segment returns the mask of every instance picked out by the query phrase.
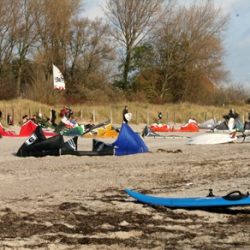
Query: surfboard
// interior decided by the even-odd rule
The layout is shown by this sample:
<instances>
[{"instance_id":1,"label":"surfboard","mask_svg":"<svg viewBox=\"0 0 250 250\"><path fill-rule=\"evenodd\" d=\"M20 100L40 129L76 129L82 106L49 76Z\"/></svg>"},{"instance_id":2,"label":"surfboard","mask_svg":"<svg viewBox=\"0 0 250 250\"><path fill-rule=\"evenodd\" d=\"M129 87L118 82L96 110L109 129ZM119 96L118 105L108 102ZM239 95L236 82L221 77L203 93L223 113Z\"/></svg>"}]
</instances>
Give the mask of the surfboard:
<instances>
[{"instance_id":1,"label":"surfboard","mask_svg":"<svg viewBox=\"0 0 250 250\"><path fill-rule=\"evenodd\" d=\"M147 204L163 206L171 208L198 208L221 207L244 206L250 206L250 198L249 194L243 194L239 191L233 191L226 195L221 197L216 196L200 197L194 197L172 198L168 198L152 196L147 195L133 191L134 190L125 189L126 192L132 197L140 202Z\"/></svg>"},{"instance_id":2,"label":"surfboard","mask_svg":"<svg viewBox=\"0 0 250 250\"><path fill-rule=\"evenodd\" d=\"M235 140L237 140L237 137L232 137L232 135L226 134L202 134L204 135L197 136L192 138L186 142L187 145L196 144L219 144L232 142Z\"/></svg>"},{"instance_id":3,"label":"surfboard","mask_svg":"<svg viewBox=\"0 0 250 250\"><path fill-rule=\"evenodd\" d=\"M127 113L124 115L127 121L131 121L132 117L132 114L131 113Z\"/></svg>"}]
</instances>

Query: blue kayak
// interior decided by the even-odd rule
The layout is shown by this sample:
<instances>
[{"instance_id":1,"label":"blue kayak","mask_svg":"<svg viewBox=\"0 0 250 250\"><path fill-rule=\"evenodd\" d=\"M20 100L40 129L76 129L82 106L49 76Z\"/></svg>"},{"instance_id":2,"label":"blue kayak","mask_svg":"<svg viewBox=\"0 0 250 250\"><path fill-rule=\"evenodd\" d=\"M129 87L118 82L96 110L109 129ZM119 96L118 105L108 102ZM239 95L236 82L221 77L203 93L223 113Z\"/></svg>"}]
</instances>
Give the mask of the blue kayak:
<instances>
[{"instance_id":1,"label":"blue kayak","mask_svg":"<svg viewBox=\"0 0 250 250\"><path fill-rule=\"evenodd\" d=\"M250 198L249 193L243 194L239 191L233 191L225 196L220 197L212 195L205 197L197 197L171 198L167 198L152 196L147 195L140 193L127 189L124 190L132 197L140 202L147 204L163 206L173 208L197 208L220 207L244 206L250 205Z\"/></svg>"}]
</instances>

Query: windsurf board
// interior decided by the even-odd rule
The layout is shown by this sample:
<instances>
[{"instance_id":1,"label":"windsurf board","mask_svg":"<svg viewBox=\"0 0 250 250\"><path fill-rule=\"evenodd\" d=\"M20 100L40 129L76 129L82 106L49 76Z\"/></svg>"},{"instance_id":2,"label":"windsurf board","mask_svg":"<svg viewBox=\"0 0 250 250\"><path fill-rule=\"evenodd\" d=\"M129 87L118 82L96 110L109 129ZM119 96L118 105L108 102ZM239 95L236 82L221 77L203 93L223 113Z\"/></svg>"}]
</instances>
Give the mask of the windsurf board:
<instances>
[{"instance_id":1,"label":"windsurf board","mask_svg":"<svg viewBox=\"0 0 250 250\"><path fill-rule=\"evenodd\" d=\"M237 138L236 136L233 137L232 135L228 134L212 134L208 133L210 134L205 134L198 136L192 138L186 142L187 145L196 144L219 144L232 142L238 139Z\"/></svg>"},{"instance_id":2,"label":"windsurf board","mask_svg":"<svg viewBox=\"0 0 250 250\"><path fill-rule=\"evenodd\" d=\"M132 117L132 114L131 113L127 113L124 115L127 121L131 121Z\"/></svg>"},{"instance_id":3,"label":"windsurf board","mask_svg":"<svg viewBox=\"0 0 250 250\"><path fill-rule=\"evenodd\" d=\"M225 196L220 197L216 196L198 197L194 197L172 198L168 198L152 196L147 195L133 191L134 190L125 189L126 192L132 197L140 202L147 204L163 206L173 208L198 208L221 207L244 206L250 206L250 198L249 194L243 194L239 191L235 191L231 192Z\"/></svg>"}]
</instances>

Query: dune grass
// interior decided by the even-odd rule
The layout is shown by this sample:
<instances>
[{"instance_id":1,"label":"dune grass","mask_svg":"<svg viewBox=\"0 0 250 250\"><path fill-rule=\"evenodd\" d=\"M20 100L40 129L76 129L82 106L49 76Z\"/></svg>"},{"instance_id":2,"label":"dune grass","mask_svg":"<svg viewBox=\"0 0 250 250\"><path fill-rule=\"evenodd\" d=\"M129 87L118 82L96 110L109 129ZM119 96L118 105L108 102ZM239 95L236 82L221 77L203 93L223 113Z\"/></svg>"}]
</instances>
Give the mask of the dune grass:
<instances>
[{"instance_id":1,"label":"dune grass","mask_svg":"<svg viewBox=\"0 0 250 250\"><path fill-rule=\"evenodd\" d=\"M133 115L132 124L143 124L162 123L173 124L178 123L182 124L186 123L189 118L194 118L199 124L209 119L214 118L218 121L223 119L223 115L228 113L231 108L234 108L239 114L240 118L243 122L248 120L248 112L250 112L250 105L245 104L240 106L228 105L218 107L212 106L203 106L187 103L173 104L155 105L147 103L140 103L135 102L131 103L123 103L112 105L95 105L91 106L86 104L82 105L71 105L70 107L74 112L74 118L81 124L89 124L87 123L96 124L106 121L111 120L113 124L122 124L122 112L125 105L129 105L129 110ZM3 115L1 122L4 126L8 126L6 122L7 113L13 117L14 125L21 125L22 121L22 116L26 114L31 117L35 114L41 113L44 118L50 117L51 108L55 110L57 115L57 122L60 122L59 112L65 106L58 104L55 107L25 99L14 99L16 100L4 101L0 101L0 110L2 111ZM158 121L158 112L162 112L163 117L162 120Z\"/></svg>"}]
</instances>

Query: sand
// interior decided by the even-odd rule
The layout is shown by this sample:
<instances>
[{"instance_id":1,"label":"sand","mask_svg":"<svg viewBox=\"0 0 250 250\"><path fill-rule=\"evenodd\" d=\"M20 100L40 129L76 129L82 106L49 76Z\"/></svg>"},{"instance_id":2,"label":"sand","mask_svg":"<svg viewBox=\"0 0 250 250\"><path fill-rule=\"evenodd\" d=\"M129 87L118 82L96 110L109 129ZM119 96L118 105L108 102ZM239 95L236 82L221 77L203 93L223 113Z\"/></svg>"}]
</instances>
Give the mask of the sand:
<instances>
[{"instance_id":1,"label":"sand","mask_svg":"<svg viewBox=\"0 0 250 250\"><path fill-rule=\"evenodd\" d=\"M105 156L97 157L64 155L59 157L49 156L41 158L31 157L21 158L14 155L24 142L25 138L0 138L0 249L8 250L39 249L53 250L74 249L108 249L112 250L145 249L250 249L250 242L249 238L250 230L250 207L240 207L228 209L206 210L197 210L173 209L157 206L151 206L139 203L125 193L125 188L157 196L172 197L206 196L211 187L215 195L224 195L234 190L239 190L245 193L250 189L249 179L250 173L250 140L243 143L239 140L233 143L216 145L185 145L187 138L171 138L163 139L145 138L144 140L150 151L149 153L124 156ZM78 150L91 150L92 144L92 139L86 138L78 138ZM179 135L193 137L206 132L201 131L197 133L175 133ZM158 149L172 150L181 149L182 153L157 152ZM141 132L146 125L131 126L136 132ZM113 142L115 139L102 139L107 142Z\"/></svg>"}]
</instances>

